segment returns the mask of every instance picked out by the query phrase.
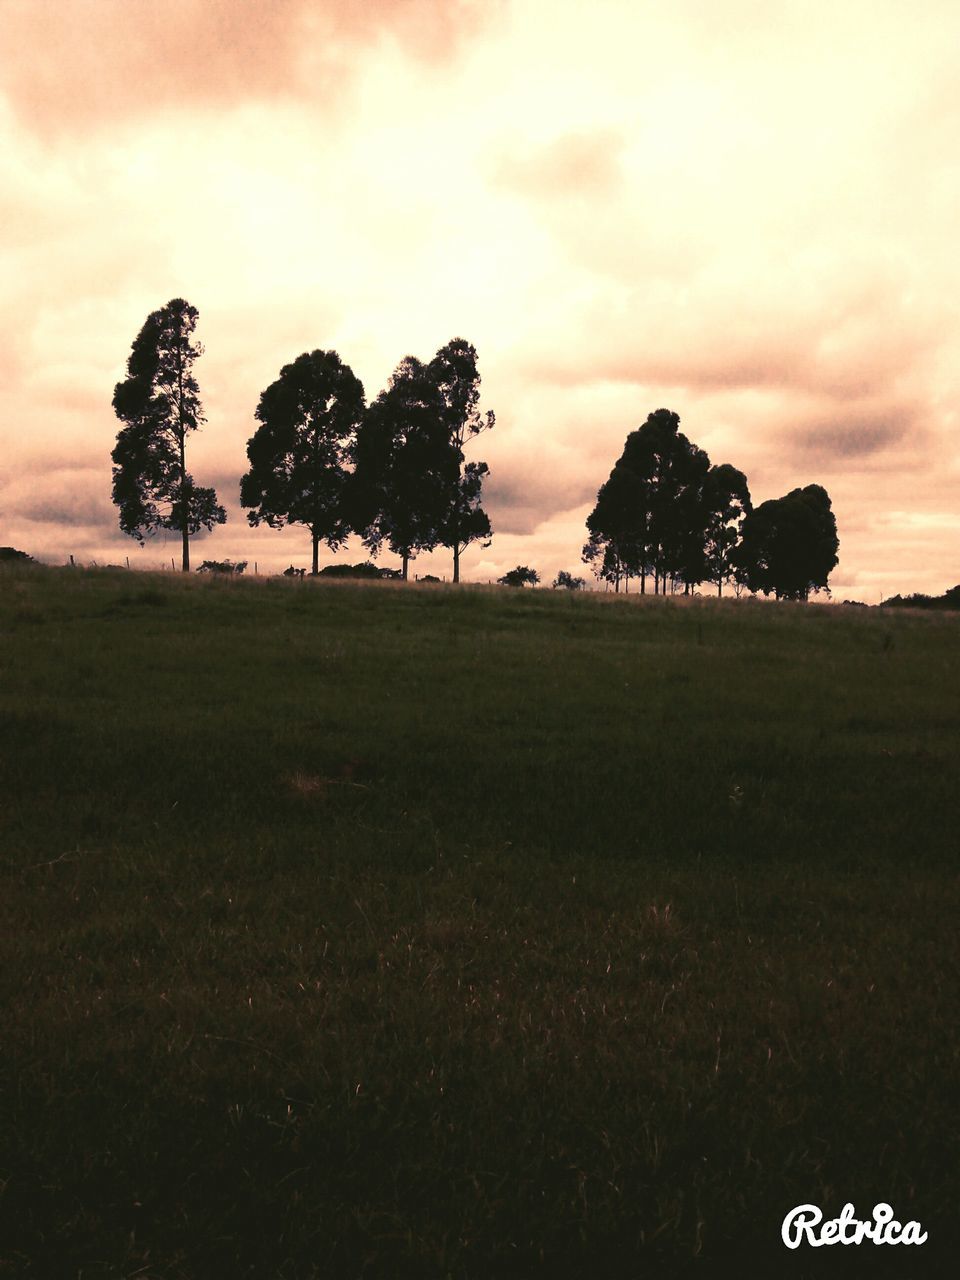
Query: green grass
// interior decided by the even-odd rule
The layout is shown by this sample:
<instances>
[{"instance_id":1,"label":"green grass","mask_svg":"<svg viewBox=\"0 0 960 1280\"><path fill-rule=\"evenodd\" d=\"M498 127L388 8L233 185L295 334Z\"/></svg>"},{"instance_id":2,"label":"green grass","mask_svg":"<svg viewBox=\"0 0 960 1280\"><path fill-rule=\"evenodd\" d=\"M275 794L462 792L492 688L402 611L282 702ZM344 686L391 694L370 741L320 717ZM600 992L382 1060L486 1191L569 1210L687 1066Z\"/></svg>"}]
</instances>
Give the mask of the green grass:
<instances>
[{"instance_id":1,"label":"green grass","mask_svg":"<svg viewBox=\"0 0 960 1280\"><path fill-rule=\"evenodd\" d=\"M551 1277L716 1275L745 1258L742 1274L946 1275L957 1232L958 1033L958 623L952 618L821 607L345 583L223 582L126 573L8 570L0 578L0 984L0 1276L63 1278ZM783 1250L779 1222L792 1206L811 1201L835 1217L848 1199L864 1218L881 1199L931 1234L923 1249Z\"/></svg>"}]
</instances>

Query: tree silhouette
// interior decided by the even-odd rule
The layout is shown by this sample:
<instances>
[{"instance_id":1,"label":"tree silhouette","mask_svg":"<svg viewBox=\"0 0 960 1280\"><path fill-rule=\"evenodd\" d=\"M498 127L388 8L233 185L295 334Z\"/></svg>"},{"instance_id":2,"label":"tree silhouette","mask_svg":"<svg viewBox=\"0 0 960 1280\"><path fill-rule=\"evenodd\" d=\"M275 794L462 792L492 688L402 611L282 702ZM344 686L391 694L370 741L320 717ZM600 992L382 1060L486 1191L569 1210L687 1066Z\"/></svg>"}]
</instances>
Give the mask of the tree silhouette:
<instances>
[{"instance_id":1,"label":"tree silhouette","mask_svg":"<svg viewBox=\"0 0 960 1280\"><path fill-rule=\"evenodd\" d=\"M127 365L127 378L116 385L112 403L117 417L126 424L118 434L113 454L113 501L119 508L120 528L141 542L159 529L179 531L182 537L182 571L190 571L189 536L226 521L226 511L217 501L215 489L197 486L186 466L186 438L205 420L192 367L204 348L192 339L199 313L183 299L175 299L149 315L132 346Z\"/></svg>"},{"instance_id":2,"label":"tree silhouette","mask_svg":"<svg viewBox=\"0 0 960 1280\"><path fill-rule=\"evenodd\" d=\"M583 550L583 559L594 567L595 574L612 582L616 590L632 576L640 576L641 592L645 592L648 573L654 573L654 591L665 590L668 576L684 582L687 588L703 578L705 541L702 490L709 468L709 457L678 431L680 416L662 407L650 414L642 426L628 435L621 457L598 494L596 506L586 522L590 538Z\"/></svg>"},{"instance_id":3,"label":"tree silhouette","mask_svg":"<svg viewBox=\"0 0 960 1280\"><path fill-rule=\"evenodd\" d=\"M702 579L704 534L702 515L702 489L710 465L708 456L679 431L679 415L661 407L650 414L640 429L630 434L625 445L623 460L637 475L641 482L644 507L642 514L645 537L640 566L641 590L645 590L646 565L653 567L655 591L666 591L668 576L682 580L687 589Z\"/></svg>"},{"instance_id":4,"label":"tree silhouette","mask_svg":"<svg viewBox=\"0 0 960 1280\"><path fill-rule=\"evenodd\" d=\"M334 551L344 544L352 528L345 502L349 450L364 410L364 387L335 351L314 350L282 368L279 377L262 393L255 416L261 425L247 444L250 468L240 481L241 505L250 509L247 519L252 527L264 522L276 530L287 524L302 524L309 529L312 541L312 574L317 575L319 542L323 541Z\"/></svg>"},{"instance_id":5,"label":"tree silhouette","mask_svg":"<svg viewBox=\"0 0 960 1280\"><path fill-rule=\"evenodd\" d=\"M576 577L564 570L560 570L557 575L552 585L554 589L580 590L585 587L585 580L581 577Z\"/></svg>"},{"instance_id":6,"label":"tree silhouette","mask_svg":"<svg viewBox=\"0 0 960 1280\"><path fill-rule=\"evenodd\" d=\"M355 468L349 481L347 503L353 528L360 533L365 546L376 556L384 540L402 560L402 579L407 580L409 560L421 551L431 551L439 544L448 507L453 468L437 387L426 366L414 357L406 357L394 372L389 385L368 408L359 427L352 452Z\"/></svg>"},{"instance_id":7,"label":"tree silhouette","mask_svg":"<svg viewBox=\"0 0 960 1280\"><path fill-rule=\"evenodd\" d=\"M447 477L446 515L440 531L439 544L451 548L454 560L453 582L460 581L460 556L471 542L482 539L487 547L492 532L489 518L480 505L483 481L490 472L485 462L464 463L464 449L468 441L482 432L493 428L496 418L491 410L482 415L478 409L480 379L475 348L463 339L456 337L439 350L428 366L429 375L434 381L439 399L439 410L446 437L445 458L438 469Z\"/></svg>"},{"instance_id":8,"label":"tree silhouette","mask_svg":"<svg viewBox=\"0 0 960 1280\"><path fill-rule=\"evenodd\" d=\"M248 561L234 562L228 559L223 561L204 560L197 572L206 574L225 575L242 575L247 567Z\"/></svg>"},{"instance_id":9,"label":"tree silhouette","mask_svg":"<svg viewBox=\"0 0 960 1280\"><path fill-rule=\"evenodd\" d=\"M498 584L514 587L523 587L527 585L535 586L539 584L540 577L537 571L526 566L518 566L498 579Z\"/></svg>"},{"instance_id":10,"label":"tree silhouette","mask_svg":"<svg viewBox=\"0 0 960 1280\"><path fill-rule=\"evenodd\" d=\"M683 582L685 595L706 576L707 515L704 500L704 489L710 469L709 456L680 432L674 435L667 451L668 471L658 495L657 508L653 524L658 541L661 590L665 590L667 577L675 584Z\"/></svg>"},{"instance_id":11,"label":"tree silhouette","mask_svg":"<svg viewBox=\"0 0 960 1280\"><path fill-rule=\"evenodd\" d=\"M838 541L836 523L827 491L815 483L795 490L782 497L765 501L743 519L741 542L733 554L733 563L750 590L776 595L777 599L807 600L811 591L828 590L827 578L837 563Z\"/></svg>"},{"instance_id":12,"label":"tree silhouette","mask_svg":"<svg viewBox=\"0 0 960 1280\"><path fill-rule=\"evenodd\" d=\"M705 577L717 585L717 595L722 596L722 586L733 574L733 553L739 539L743 520L752 508L748 484L744 473L728 464L711 467L706 479L703 490L703 503L705 518Z\"/></svg>"},{"instance_id":13,"label":"tree silhouette","mask_svg":"<svg viewBox=\"0 0 960 1280\"><path fill-rule=\"evenodd\" d=\"M649 520L649 502L644 480L633 467L626 464L623 455L598 493L596 505L586 521L589 537L581 556L598 577L609 582L619 591L620 583L646 566L646 544Z\"/></svg>"},{"instance_id":14,"label":"tree silhouette","mask_svg":"<svg viewBox=\"0 0 960 1280\"><path fill-rule=\"evenodd\" d=\"M27 553L9 546L0 547L0 563L33 564L37 562Z\"/></svg>"}]
</instances>

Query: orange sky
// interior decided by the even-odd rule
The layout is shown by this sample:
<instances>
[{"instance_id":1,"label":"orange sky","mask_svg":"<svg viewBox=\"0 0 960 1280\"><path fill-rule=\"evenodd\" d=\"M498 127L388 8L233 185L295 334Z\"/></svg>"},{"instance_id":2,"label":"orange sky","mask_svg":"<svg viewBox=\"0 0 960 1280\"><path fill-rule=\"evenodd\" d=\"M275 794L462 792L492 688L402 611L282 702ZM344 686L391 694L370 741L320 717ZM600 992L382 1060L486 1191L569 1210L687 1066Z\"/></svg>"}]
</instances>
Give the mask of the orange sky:
<instances>
[{"instance_id":1,"label":"orange sky","mask_svg":"<svg viewBox=\"0 0 960 1280\"><path fill-rule=\"evenodd\" d=\"M191 469L200 483L215 483L231 519L197 544L194 556L257 560L262 573L309 560L305 531L249 530L236 498L259 393L303 350L336 348L374 398L404 354L426 357L455 335L478 347L485 408L495 409L498 425L472 451L492 468L485 504L496 530L492 548L464 556L464 578L487 580L518 563L579 572L585 518L628 433L660 405L679 412L683 431L712 456L746 471L755 503L815 481L833 498L841 545L833 595L876 602L882 592L941 591L960 580L960 251L960 7L955 0L591 0L366 0L363 4L301 0L0 0L0 327L0 541L58 564L68 557L155 567L178 553L174 536L139 547L120 533L110 497L110 454L118 428L109 401L146 314L179 295L198 307L205 353L195 368L209 422L192 441ZM450 575L448 552L419 559L416 571ZM337 559L363 558L356 540Z\"/></svg>"}]
</instances>

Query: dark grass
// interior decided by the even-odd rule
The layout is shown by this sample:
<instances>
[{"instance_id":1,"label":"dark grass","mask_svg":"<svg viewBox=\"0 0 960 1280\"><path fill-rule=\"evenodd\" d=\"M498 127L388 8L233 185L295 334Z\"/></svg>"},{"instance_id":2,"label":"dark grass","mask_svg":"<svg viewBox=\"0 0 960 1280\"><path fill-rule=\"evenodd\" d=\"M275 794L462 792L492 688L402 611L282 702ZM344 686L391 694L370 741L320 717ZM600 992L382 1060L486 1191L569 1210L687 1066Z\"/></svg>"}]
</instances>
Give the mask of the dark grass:
<instances>
[{"instance_id":1,"label":"dark grass","mask_svg":"<svg viewBox=\"0 0 960 1280\"><path fill-rule=\"evenodd\" d=\"M958 1234L958 625L949 618L860 610L331 583L183 581L173 576L14 570L0 576L0 803L3 1020L0 1068L0 1277L407 1277L948 1274ZM835 1216L849 1199L865 1218L880 1199L930 1232L922 1249L852 1247L787 1254L778 1235L785 1211L807 1201Z\"/></svg>"}]
</instances>

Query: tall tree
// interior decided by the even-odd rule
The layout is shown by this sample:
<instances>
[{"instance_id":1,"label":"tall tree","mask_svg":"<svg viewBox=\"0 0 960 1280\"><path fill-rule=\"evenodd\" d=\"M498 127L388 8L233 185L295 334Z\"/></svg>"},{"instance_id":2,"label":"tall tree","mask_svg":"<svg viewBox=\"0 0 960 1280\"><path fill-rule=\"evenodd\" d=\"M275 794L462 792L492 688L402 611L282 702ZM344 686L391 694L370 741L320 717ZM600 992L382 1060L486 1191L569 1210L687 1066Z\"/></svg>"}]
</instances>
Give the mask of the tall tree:
<instances>
[{"instance_id":1,"label":"tall tree","mask_svg":"<svg viewBox=\"0 0 960 1280\"><path fill-rule=\"evenodd\" d=\"M365 546L376 556L384 540L402 561L402 579L407 580L409 560L421 551L431 551L439 544L447 508L451 475L449 443L441 413L438 389L425 364L413 357L406 357L394 372L389 385L368 408L357 432L352 454L355 466L348 485L348 505L353 528L360 533Z\"/></svg>"},{"instance_id":2,"label":"tall tree","mask_svg":"<svg viewBox=\"0 0 960 1280\"><path fill-rule=\"evenodd\" d=\"M685 582L687 589L702 578L704 535L701 491L709 468L709 457L678 431L679 415L663 408L650 413L642 426L628 435L622 454L608 480L600 489L596 505L587 522L590 539L584 549L584 561L594 564L597 574L614 582L615 588L632 576L640 575L641 592L645 592L648 572L654 572L654 591L665 590L668 577Z\"/></svg>"},{"instance_id":3,"label":"tall tree","mask_svg":"<svg viewBox=\"0 0 960 1280\"><path fill-rule=\"evenodd\" d=\"M226 510L218 503L215 489L198 486L186 466L186 439L205 419L192 366L204 348L192 340L199 312L183 299L175 299L149 315L133 344L127 364L127 378L116 385L112 402L116 415L123 423L113 452L113 500L119 508L120 528L143 544L144 538L162 528L180 532L182 539L182 571L190 571L189 537L226 521Z\"/></svg>"},{"instance_id":4,"label":"tall tree","mask_svg":"<svg viewBox=\"0 0 960 1280\"><path fill-rule=\"evenodd\" d=\"M618 593L622 581L626 585L630 576L642 572L645 565L648 513L648 504L643 477L625 461L626 451L598 492L596 504L587 520L588 540L583 549L582 558L591 567L598 578L610 582Z\"/></svg>"},{"instance_id":5,"label":"tall tree","mask_svg":"<svg viewBox=\"0 0 960 1280\"><path fill-rule=\"evenodd\" d=\"M675 584L682 583L686 594L703 579L706 573L706 514L704 502L704 488L710 469L709 456L680 432L674 435L667 454L669 470L659 496L654 526L657 532L661 563L661 587L665 585L666 576Z\"/></svg>"},{"instance_id":6,"label":"tall tree","mask_svg":"<svg viewBox=\"0 0 960 1280\"><path fill-rule=\"evenodd\" d=\"M811 591L828 590L828 576L838 562L838 540L836 522L828 494L822 486L811 484L802 489L796 488L782 498L767 500L745 517L742 528L742 539L734 554L734 563L750 590L776 595L777 599L807 600Z\"/></svg>"},{"instance_id":7,"label":"tall tree","mask_svg":"<svg viewBox=\"0 0 960 1280\"><path fill-rule=\"evenodd\" d=\"M320 541L336 551L345 543L352 529L345 499L350 449L364 410L363 385L334 350L305 353L281 369L279 376L262 394L254 417L262 424L248 442L247 454L250 465L240 484L241 505L250 509L247 518L252 527L264 522L277 530L287 524L300 524L309 528L312 542L312 574L318 574Z\"/></svg>"},{"instance_id":8,"label":"tall tree","mask_svg":"<svg viewBox=\"0 0 960 1280\"><path fill-rule=\"evenodd\" d=\"M705 577L717 586L717 594L721 597L723 583L732 576L734 567L732 557L739 538L743 520L752 509L748 484L744 473L728 464L721 464L710 469L703 486L703 506L705 518Z\"/></svg>"},{"instance_id":9,"label":"tall tree","mask_svg":"<svg viewBox=\"0 0 960 1280\"><path fill-rule=\"evenodd\" d=\"M489 519L481 504L483 482L490 472L486 462L465 463L464 450L467 443L481 432L492 429L495 423L494 412L480 413L478 408L480 379L475 348L463 339L456 337L439 350L427 368L439 395L439 410L446 437L445 459L439 468L447 477L448 494L446 515L438 544L451 548L454 560L453 582L460 581L460 555L474 541L482 539L487 546L492 532Z\"/></svg>"}]
</instances>

